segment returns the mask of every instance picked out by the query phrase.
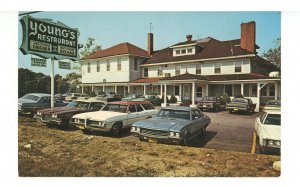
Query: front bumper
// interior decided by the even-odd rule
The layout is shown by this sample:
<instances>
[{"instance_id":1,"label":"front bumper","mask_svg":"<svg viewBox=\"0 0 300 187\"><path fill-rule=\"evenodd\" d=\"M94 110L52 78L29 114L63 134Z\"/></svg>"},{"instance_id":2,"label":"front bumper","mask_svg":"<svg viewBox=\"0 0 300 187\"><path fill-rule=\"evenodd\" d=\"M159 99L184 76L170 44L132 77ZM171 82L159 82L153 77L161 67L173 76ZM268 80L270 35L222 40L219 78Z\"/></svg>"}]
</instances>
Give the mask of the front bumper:
<instances>
[{"instance_id":1,"label":"front bumper","mask_svg":"<svg viewBox=\"0 0 300 187\"><path fill-rule=\"evenodd\" d=\"M213 109L214 108L213 105L206 105L205 104L197 106L201 109Z\"/></svg>"},{"instance_id":2,"label":"front bumper","mask_svg":"<svg viewBox=\"0 0 300 187\"><path fill-rule=\"evenodd\" d=\"M279 153L280 155L281 149L282 148L275 146L271 146L265 145L267 146L261 146L262 149L264 153Z\"/></svg>"},{"instance_id":3,"label":"front bumper","mask_svg":"<svg viewBox=\"0 0 300 187\"><path fill-rule=\"evenodd\" d=\"M247 111L247 108L231 107L227 107L226 110L227 110L230 111L228 110L235 111Z\"/></svg>"},{"instance_id":4,"label":"front bumper","mask_svg":"<svg viewBox=\"0 0 300 187\"><path fill-rule=\"evenodd\" d=\"M146 135L141 134L138 132L134 131L130 131L133 136L138 137L141 139L139 140L143 140L153 143L160 143L177 144L181 144L182 140L181 138L172 138L168 136L162 136Z\"/></svg>"}]
</instances>

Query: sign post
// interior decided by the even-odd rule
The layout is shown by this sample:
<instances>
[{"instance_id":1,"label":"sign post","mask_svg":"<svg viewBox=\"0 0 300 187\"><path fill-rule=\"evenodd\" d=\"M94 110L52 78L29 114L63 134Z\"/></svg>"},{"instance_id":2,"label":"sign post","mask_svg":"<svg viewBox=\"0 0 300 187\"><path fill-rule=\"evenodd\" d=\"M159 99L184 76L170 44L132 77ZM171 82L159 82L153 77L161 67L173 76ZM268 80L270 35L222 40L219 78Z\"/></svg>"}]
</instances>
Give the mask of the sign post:
<instances>
[{"instance_id":1,"label":"sign post","mask_svg":"<svg viewBox=\"0 0 300 187\"><path fill-rule=\"evenodd\" d=\"M23 34L22 43L20 47L21 52L25 55L28 54L32 54L36 55L45 59L51 59L51 70L50 74L51 80L51 108L55 107L54 106L54 60L58 60L69 59L77 62L79 56L78 53L78 44L79 30L76 28L72 28L59 21L56 23L49 19L38 19L28 15L21 18L20 21L22 28ZM40 60L32 60L32 64L39 66L44 66L44 62Z\"/></svg>"}]
</instances>

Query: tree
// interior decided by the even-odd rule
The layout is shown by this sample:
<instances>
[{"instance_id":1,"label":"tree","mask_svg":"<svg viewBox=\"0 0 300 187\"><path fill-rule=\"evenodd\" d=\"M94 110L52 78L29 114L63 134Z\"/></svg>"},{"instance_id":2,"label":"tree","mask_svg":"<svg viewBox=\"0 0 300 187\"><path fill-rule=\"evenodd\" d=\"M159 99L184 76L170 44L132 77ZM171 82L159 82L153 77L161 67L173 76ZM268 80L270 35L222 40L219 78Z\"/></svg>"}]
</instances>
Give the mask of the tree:
<instances>
[{"instance_id":1,"label":"tree","mask_svg":"<svg viewBox=\"0 0 300 187\"><path fill-rule=\"evenodd\" d=\"M81 50L80 53L80 57L82 58L93 53L97 51L102 50L102 46L100 45L98 45L94 43L95 41L95 39L90 37L87 40L86 44L84 46Z\"/></svg>"},{"instance_id":2,"label":"tree","mask_svg":"<svg viewBox=\"0 0 300 187\"><path fill-rule=\"evenodd\" d=\"M275 65L280 68L281 66L281 38L277 38L273 43L275 43L275 44L274 48L269 49L268 51L263 53L262 56L266 58L269 61Z\"/></svg>"}]
</instances>

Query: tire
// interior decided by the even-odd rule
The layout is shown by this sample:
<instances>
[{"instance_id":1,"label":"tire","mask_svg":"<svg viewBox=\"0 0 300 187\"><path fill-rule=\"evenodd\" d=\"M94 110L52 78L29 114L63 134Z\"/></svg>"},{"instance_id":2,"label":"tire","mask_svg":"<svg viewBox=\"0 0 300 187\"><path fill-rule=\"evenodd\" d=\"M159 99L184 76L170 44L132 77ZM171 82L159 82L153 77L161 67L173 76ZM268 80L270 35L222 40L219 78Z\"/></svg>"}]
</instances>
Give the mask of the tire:
<instances>
[{"instance_id":1,"label":"tire","mask_svg":"<svg viewBox=\"0 0 300 187\"><path fill-rule=\"evenodd\" d=\"M116 137L119 135L122 127L123 126L119 123L115 123L112 127L111 131L110 132L111 136Z\"/></svg>"},{"instance_id":2,"label":"tire","mask_svg":"<svg viewBox=\"0 0 300 187\"><path fill-rule=\"evenodd\" d=\"M233 112L232 110L228 110L231 115Z\"/></svg>"}]
</instances>

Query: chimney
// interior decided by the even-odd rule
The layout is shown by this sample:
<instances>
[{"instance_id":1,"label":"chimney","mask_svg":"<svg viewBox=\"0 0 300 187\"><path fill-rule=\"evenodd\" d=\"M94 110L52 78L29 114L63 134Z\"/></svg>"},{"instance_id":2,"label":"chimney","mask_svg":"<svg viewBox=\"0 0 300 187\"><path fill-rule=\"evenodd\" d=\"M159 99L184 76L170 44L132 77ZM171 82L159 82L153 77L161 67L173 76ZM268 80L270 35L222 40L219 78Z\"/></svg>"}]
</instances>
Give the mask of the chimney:
<instances>
[{"instance_id":1,"label":"chimney","mask_svg":"<svg viewBox=\"0 0 300 187\"><path fill-rule=\"evenodd\" d=\"M256 25L255 21L253 21L246 23L242 23L241 26L241 37L240 46L241 48L251 52L254 53L256 53L256 46L255 48L256 40Z\"/></svg>"},{"instance_id":2,"label":"chimney","mask_svg":"<svg viewBox=\"0 0 300 187\"><path fill-rule=\"evenodd\" d=\"M192 35L186 35L187 42L191 42L192 40Z\"/></svg>"},{"instance_id":3,"label":"chimney","mask_svg":"<svg viewBox=\"0 0 300 187\"><path fill-rule=\"evenodd\" d=\"M152 33L148 33L148 53L150 56L153 55L153 34Z\"/></svg>"}]
</instances>

